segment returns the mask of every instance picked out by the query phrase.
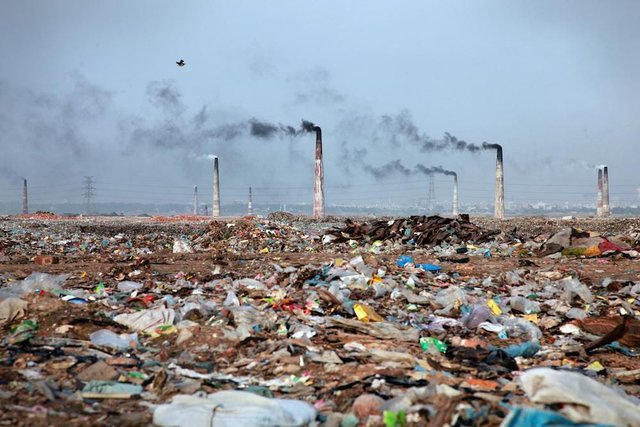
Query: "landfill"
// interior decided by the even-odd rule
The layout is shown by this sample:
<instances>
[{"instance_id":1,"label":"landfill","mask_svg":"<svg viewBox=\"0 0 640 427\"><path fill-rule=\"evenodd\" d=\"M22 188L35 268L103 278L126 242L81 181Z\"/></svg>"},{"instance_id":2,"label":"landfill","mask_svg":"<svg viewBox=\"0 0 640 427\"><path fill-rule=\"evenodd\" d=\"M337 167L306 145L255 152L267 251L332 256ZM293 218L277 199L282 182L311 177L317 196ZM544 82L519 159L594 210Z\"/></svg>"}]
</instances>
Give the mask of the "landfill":
<instances>
[{"instance_id":1,"label":"landfill","mask_svg":"<svg viewBox=\"0 0 640 427\"><path fill-rule=\"evenodd\" d=\"M502 221L477 217L338 218L310 219L278 211L265 218L144 217L134 218L32 216L0 218L0 425L243 426L577 426L640 426L640 220L625 218L513 218Z\"/></svg>"}]
</instances>

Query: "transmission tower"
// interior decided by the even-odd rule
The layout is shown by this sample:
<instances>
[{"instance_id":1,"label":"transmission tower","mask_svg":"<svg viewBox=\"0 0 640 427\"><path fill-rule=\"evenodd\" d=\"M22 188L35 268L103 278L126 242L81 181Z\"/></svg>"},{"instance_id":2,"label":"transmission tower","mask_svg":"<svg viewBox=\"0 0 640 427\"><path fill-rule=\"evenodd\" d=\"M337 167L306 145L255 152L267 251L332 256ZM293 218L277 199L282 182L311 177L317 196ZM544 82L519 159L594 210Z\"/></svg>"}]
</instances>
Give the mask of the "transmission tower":
<instances>
[{"instance_id":1,"label":"transmission tower","mask_svg":"<svg viewBox=\"0 0 640 427\"><path fill-rule=\"evenodd\" d=\"M86 214L94 213L94 197L95 195L93 183L94 185L93 176L84 176L84 190L85 206L85 210Z\"/></svg>"},{"instance_id":2,"label":"transmission tower","mask_svg":"<svg viewBox=\"0 0 640 427\"><path fill-rule=\"evenodd\" d=\"M433 174L429 174L429 184L427 202L427 210L432 213L435 209L435 195L434 182L434 178Z\"/></svg>"}]
</instances>

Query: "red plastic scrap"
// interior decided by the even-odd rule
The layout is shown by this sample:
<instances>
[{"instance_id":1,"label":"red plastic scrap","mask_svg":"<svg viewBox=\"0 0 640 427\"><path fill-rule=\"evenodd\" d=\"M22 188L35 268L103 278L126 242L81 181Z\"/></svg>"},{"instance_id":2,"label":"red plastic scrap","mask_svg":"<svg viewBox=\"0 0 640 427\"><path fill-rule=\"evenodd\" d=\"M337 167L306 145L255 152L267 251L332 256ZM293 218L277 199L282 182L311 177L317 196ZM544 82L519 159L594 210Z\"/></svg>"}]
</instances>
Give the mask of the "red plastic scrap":
<instances>
[{"instance_id":1,"label":"red plastic scrap","mask_svg":"<svg viewBox=\"0 0 640 427\"><path fill-rule=\"evenodd\" d=\"M616 245L608 240L604 239L598 246L598 248L602 254L609 251L622 252L624 251L624 249L617 245Z\"/></svg>"},{"instance_id":2,"label":"red plastic scrap","mask_svg":"<svg viewBox=\"0 0 640 427\"><path fill-rule=\"evenodd\" d=\"M144 307L148 307L148 305L152 303L155 299L155 296L150 294L146 294L148 295L143 295L131 298L128 299L127 304L132 305L140 304Z\"/></svg>"}]
</instances>

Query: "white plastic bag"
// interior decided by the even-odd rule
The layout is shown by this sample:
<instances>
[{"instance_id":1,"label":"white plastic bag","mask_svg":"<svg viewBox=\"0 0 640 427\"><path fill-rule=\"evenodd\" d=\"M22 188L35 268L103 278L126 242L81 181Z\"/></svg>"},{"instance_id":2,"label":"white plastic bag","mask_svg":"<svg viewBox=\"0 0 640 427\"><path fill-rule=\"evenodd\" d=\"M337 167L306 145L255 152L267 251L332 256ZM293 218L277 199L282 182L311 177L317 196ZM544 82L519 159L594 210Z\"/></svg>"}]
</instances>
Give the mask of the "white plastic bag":
<instances>
[{"instance_id":1,"label":"white plastic bag","mask_svg":"<svg viewBox=\"0 0 640 427\"><path fill-rule=\"evenodd\" d=\"M607 387L599 382L577 372L559 371L548 368L535 368L527 371L520 377L521 386L532 402L547 404L562 404L561 413L577 423L597 423L609 425L630 426L640 426L640 403L637 399L627 395L622 391Z\"/></svg>"},{"instance_id":2,"label":"white plastic bag","mask_svg":"<svg viewBox=\"0 0 640 427\"><path fill-rule=\"evenodd\" d=\"M299 427L308 426L316 417L316 410L307 402L292 400L266 398L253 393L242 391L222 391L209 395L178 395L174 396L171 403L158 406L155 410L153 416L154 425L165 427Z\"/></svg>"}]
</instances>

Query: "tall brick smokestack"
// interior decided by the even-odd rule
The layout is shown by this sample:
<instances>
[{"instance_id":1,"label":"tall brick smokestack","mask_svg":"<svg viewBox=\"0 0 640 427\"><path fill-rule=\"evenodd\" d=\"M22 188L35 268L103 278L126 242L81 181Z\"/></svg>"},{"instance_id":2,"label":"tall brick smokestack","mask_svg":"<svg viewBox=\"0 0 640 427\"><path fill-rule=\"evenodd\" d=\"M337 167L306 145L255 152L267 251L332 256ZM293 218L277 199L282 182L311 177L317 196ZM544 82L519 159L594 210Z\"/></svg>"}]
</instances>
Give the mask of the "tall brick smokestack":
<instances>
[{"instance_id":1,"label":"tall brick smokestack","mask_svg":"<svg viewBox=\"0 0 640 427\"><path fill-rule=\"evenodd\" d=\"M197 186L194 186L194 198L193 211L193 215L198 215L198 207L199 203L198 198L198 190Z\"/></svg>"},{"instance_id":2,"label":"tall brick smokestack","mask_svg":"<svg viewBox=\"0 0 640 427\"><path fill-rule=\"evenodd\" d=\"M315 164L315 170L313 208L313 218L320 218L324 217L325 210L324 193L324 173L323 164L322 141L322 133L320 127L316 126L314 129L316 133Z\"/></svg>"},{"instance_id":3,"label":"tall brick smokestack","mask_svg":"<svg viewBox=\"0 0 640 427\"><path fill-rule=\"evenodd\" d=\"M213 160L213 196L212 213L212 217L220 217L220 208L219 177L219 173L218 158L216 155Z\"/></svg>"},{"instance_id":4,"label":"tall brick smokestack","mask_svg":"<svg viewBox=\"0 0 640 427\"><path fill-rule=\"evenodd\" d=\"M253 215L252 198L252 189L250 186L249 189L248 203L247 210L247 215L251 216Z\"/></svg>"},{"instance_id":5,"label":"tall brick smokestack","mask_svg":"<svg viewBox=\"0 0 640 427\"><path fill-rule=\"evenodd\" d=\"M23 178L23 184L22 205L22 213L24 214L28 214L28 191L27 180Z\"/></svg>"},{"instance_id":6,"label":"tall brick smokestack","mask_svg":"<svg viewBox=\"0 0 640 427\"><path fill-rule=\"evenodd\" d=\"M598 179L597 183L598 187L597 194L597 204L596 213L597 217L601 217L603 214L603 172L601 168L598 168Z\"/></svg>"},{"instance_id":7,"label":"tall brick smokestack","mask_svg":"<svg viewBox=\"0 0 640 427\"><path fill-rule=\"evenodd\" d=\"M455 216L459 214L459 210L458 191L458 179L457 174L454 174L453 183L453 195L452 210L452 214Z\"/></svg>"},{"instance_id":8,"label":"tall brick smokestack","mask_svg":"<svg viewBox=\"0 0 640 427\"><path fill-rule=\"evenodd\" d=\"M610 208L609 191L608 168L607 166L603 166L602 189L602 216L606 217L610 216Z\"/></svg>"},{"instance_id":9,"label":"tall brick smokestack","mask_svg":"<svg viewBox=\"0 0 640 427\"><path fill-rule=\"evenodd\" d=\"M502 146L495 144L497 152L496 173L495 203L494 210L494 218L500 219L504 219L504 180L503 157L503 153Z\"/></svg>"}]
</instances>

